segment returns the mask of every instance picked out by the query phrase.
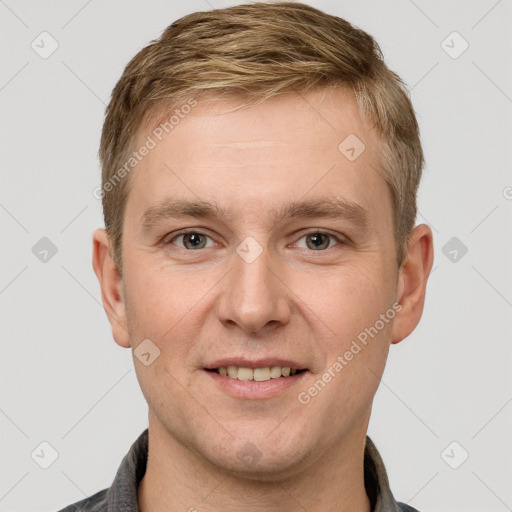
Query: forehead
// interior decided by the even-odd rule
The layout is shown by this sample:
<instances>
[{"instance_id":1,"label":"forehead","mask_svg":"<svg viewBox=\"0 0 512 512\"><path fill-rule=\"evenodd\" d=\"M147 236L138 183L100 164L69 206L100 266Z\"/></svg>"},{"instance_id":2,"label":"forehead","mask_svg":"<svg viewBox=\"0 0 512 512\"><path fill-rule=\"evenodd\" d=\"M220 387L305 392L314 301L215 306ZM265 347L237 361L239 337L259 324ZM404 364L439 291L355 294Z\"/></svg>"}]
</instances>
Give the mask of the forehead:
<instances>
[{"instance_id":1,"label":"forehead","mask_svg":"<svg viewBox=\"0 0 512 512\"><path fill-rule=\"evenodd\" d=\"M197 135L196 146L206 149L223 147L232 153L244 150L244 154L253 149L261 156L267 148L285 144L300 146L304 150L322 151L327 148L331 154L338 156L340 142L349 134L357 135L365 145L366 156L373 155L380 145L380 138L361 116L353 92L345 88L318 87L307 93L285 93L255 104L244 104L244 98L239 95L220 98L212 92L198 101L191 97L165 114L163 108L150 112L148 121L137 133L138 144L143 143L144 137L151 133L158 144L169 142L178 145L193 132ZM185 157L199 156L191 144L180 144L180 153ZM196 107L189 108L190 101L197 101ZM187 149L194 153L187 155Z\"/></svg>"},{"instance_id":2,"label":"forehead","mask_svg":"<svg viewBox=\"0 0 512 512\"><path fill-rule=\"evenodd\" d=\"M380 171L380 137L362 118L352 93L344 89L328 90L324 88L304 94L290 94L274 97L261 103L234 110L242 101L238 98L201 101L191 109L175 109L170 113L166 124L152 125L162 115L162 111L155 112L149 123L138 131L134 147L142 147L150 138L152 148L132 172L128 203L137 208L139 215L137 222L142 222L142 212L170 195L197 200L213 201L225 210L256 212L261 216L263 211L274 212L277 205L302 198L320 199L327 195L341 197L368 210L380 210L374 198L388 192ZM390 206L389 198L381 198L382 206ZM383 215L376 211L374 216Z\"/></svg>"}]
</instances>

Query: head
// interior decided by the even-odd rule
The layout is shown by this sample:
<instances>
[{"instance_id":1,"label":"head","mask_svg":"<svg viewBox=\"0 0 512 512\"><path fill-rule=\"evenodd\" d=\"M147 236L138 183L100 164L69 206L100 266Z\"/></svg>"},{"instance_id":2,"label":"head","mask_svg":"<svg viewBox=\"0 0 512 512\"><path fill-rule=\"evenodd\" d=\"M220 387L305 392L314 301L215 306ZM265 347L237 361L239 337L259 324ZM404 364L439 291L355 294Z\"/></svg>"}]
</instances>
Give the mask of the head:
<instances>
[{"instance_id":1,"label":"head","mask_svg":"<svg viewBox=\"0 0 512 512\"><path fill-rule=\"evenodd\" d=\"M367 426L372 402L391 345L409 336L421 317L428 274L432 265L432 233L426 225L415 226L417 192L424 160L415 115L403 83L386 65L374 39L344 20L297 2L250 4L188 15L170 25L161 36L133 57L114 90L106 114L100 149L105 230L95 231L93 264L102 287L102 297L117 344L134 349L134 364L153 421L174 440L215 465L255 476L293 472L328 452L342 439L361 439ZM279 390L250 399L242 387L226 390L213 370L238 362L290 362L299 372ZM247 465L243 450L253 450L257 463ZM144 364L135 351L140 346L150 354Z\"/></svg>"}]
</instances>

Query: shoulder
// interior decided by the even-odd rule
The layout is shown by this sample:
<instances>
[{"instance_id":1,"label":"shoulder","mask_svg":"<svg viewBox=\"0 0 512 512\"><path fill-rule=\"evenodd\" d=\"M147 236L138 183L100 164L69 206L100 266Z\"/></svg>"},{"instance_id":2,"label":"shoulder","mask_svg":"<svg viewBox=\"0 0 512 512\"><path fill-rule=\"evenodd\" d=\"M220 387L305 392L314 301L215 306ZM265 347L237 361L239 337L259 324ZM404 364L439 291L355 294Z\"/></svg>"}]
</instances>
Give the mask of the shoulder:
<instances>
[{"instance_id":1,"label":"shoulder","mask_svg":"<svg viewBox=\"0 0 512 512\"><path fill-rule=\"evenodd\" d=\"M103 489L95 494L73 504L67 506L59 511L58 512L107 512L107 499L106 497L108 489Z\"/></svg>"},{"instance_id":2,"label":"shoulder","mask_svg":"<svg viewBox=\"0 0 512 512\"><path fill-rule=\"evenodd\" d=\"M400 512L419 512L417 509L413 508L410 506L403 503L398 503L399 508Z\"/></svg>"}]
</instances>

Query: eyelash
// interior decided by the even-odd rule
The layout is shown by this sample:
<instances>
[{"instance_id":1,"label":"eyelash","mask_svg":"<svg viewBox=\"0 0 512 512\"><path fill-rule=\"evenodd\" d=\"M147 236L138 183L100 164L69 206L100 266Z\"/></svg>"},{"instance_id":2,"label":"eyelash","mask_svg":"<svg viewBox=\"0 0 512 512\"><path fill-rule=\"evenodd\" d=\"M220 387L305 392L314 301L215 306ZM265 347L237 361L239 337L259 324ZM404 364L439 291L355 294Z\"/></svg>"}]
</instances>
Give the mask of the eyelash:
<instances>
[{"instance_id":1,"label":"eyelash","mask_svg":"<svg viewBox=\"0 0 512 512\"><path fill-rule=\"evenodd\" d=\"M314 230L309 232L303 233L299 240L310 235L320 234L328 236L333 239L338 243L335 246L325 249L317 251L311 250L306 248L306 250L313 252L324 252L338 245L348 245L349 241L345 239L326 231ZM177 233L172 238L163 240L164 245L168 245L172 244L175 240L187 234L196 234L200 235L205 236L211 239L210 236L200 231L192 229L188 229ZM177 246L181 249L188 252L194 252L194 249L188 249L183 247Z\"/></svg>"}]
</instances>

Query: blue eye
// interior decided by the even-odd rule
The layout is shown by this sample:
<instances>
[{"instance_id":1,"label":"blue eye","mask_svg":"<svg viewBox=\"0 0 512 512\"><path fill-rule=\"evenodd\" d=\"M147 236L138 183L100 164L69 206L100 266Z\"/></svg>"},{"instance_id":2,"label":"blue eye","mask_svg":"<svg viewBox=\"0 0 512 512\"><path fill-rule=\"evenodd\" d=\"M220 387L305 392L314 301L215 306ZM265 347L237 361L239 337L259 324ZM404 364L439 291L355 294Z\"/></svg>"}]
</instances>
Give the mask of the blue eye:
<instances>
[{"instance_id":1,"label":"blue eye","mask_svg":"<svg viewBox=\"0 0 512 512\"><path fill-rule=\"evenodd\" d=\"M313 231L302 236L295 246L317 252L323 251L337 245L344 244L343 240L333 234L321 231ZM163 242L166 244L173 244L183 249L190 250L195 250L214 247L216 243L207 235L198 231L189 231L176 234L171 238ZM299 245L300 240L306 240L305 245ZM181 240L181 243L177 243L176 240Z\"/></svg>"},{"instance_id":2,"label":"blue eye","mask_svg":"<svg viewBox=\"0 0 512 512\"><path fill-rule=\"evenodd\" d=\"M192 231L183 233L177 235L166 243L172 243L176 240L183 239L183 245L175 244L180 247L191 250L202 249L206 247L206 239L211 237L199 232ZM214 246L211 244L209 247Z\"/></svg>"},{"instance_id":3,"label":"blue eye","mask_svg":"<svg viewBox=\"0 0 512 512\"><path fill-rule=\"evenodd\" d=\"M331 241L335 240L337 242L333 245L338 245L340 242L340 240L332 234L319 231L315 231L306 234L299 240L306 239L306 248L311 250L316 251L327 249L332 247Z\"/></svg>"}]
</instances>

